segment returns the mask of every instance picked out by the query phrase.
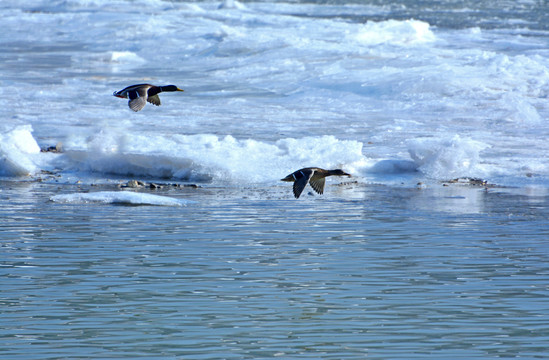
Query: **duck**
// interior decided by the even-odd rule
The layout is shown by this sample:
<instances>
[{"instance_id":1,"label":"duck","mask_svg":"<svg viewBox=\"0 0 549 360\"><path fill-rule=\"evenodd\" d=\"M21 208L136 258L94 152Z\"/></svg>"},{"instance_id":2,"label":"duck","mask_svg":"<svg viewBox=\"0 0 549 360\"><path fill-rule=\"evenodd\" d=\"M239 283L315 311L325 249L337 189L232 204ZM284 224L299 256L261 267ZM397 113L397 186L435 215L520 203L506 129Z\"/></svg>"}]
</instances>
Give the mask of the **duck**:
<instances>
[{"instance_id":1,"label":"duck","mask_svg":"<svg viewBox=\"0 0 549 360\"><path fill-rule=\"evenodd\" d=\"M323 194L325 182L325 178L329 176L346 176L351 177L351 175L340 169L328 170L315 167L306 167L298 170L284 177L281 181L294 182L293 188L293 192L296 199L299 198L308 182L315 191L319 194Z\"/></svg>"},{"instance_id":2,"label":"duck","mask_svg":"<svg viewBox=\"0 0 549 360\"><path fill-rule=\"evenodd\" d=\"M141 110L145 106L147 102L157 106L162 105L158 94L162 92L168 92L185 91L174 85L157 86L149 84L135 84L127 87L119 91L114 91L113 96L121 98L129 98L129 102L128 105L130 109L136 112Z\"/></svg>"}]
</instances>

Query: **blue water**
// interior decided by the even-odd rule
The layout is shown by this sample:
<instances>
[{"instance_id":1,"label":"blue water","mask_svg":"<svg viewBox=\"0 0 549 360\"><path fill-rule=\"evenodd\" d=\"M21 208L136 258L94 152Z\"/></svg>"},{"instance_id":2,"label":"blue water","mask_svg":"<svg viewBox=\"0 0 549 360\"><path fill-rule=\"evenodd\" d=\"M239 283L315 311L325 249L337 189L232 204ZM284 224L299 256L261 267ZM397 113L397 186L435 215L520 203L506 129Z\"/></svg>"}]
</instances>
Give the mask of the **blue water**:
<instances>
[{"instance_id":1,"label":"blue water","mask_svg":"<svg viewBox=\"0 0 549 360\"><path fill-rule=\"evenodd\" d=\"M52 184L2 184L0 208L2 241L0 276L2 280L0 349L3 359L98 359L133 358L194 359L293 358L362 359L459 358L544 358L549 340L549 252L545 243L549 237L547 198L508 191L459 188L442 190L398 189L381 186L355 187L353 198L288 200L241 199L226 193L224 200L207 196L208 189L188 189L177 195L190 199L202 199L201 203L180 207L95 205L79 206L49 203Z\"/></svg>"}]
</instances>

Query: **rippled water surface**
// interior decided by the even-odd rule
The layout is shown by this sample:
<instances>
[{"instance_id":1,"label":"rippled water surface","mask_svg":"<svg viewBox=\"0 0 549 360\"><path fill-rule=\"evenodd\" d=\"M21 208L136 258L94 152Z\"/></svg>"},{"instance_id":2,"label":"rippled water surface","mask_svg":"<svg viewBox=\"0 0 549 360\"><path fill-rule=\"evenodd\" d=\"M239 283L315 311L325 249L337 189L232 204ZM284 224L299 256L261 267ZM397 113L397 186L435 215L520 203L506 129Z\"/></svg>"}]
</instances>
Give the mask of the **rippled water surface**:
<instances>
[{"instance_id":1,"label":"rippled water surface","mask_svg":"<svg viewBox=\"0 0 549 360\"><path fill-rule=\"evenodd\" d=\"M325 358L329 359L398 358L486 358L501 357L544 358L549 341L549 254L546 243L549 237L547 195L463 188L409 189L357 185L354 189L330 187L339 198L305 196L297 202L278 195L287 188L270 190L238 189L217 193L215 189L188 189L166 192L171 196L201 201L184 207L89 204L59 204L48 201L53 192L68 192L51 184L3 183L1 195L0 316L0 352L5 359L112 358L239 359L244 358Z\"/></svg>"}]
</instances>

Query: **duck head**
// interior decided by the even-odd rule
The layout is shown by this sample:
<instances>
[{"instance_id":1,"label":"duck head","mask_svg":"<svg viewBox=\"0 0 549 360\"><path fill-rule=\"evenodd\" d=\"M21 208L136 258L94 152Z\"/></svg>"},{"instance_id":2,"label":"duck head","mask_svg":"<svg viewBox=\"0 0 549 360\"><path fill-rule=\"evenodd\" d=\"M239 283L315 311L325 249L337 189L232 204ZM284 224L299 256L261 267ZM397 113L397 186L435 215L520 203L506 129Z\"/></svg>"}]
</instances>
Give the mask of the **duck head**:
<instances>
[{"instance_id":1,"label":"duck head","mask_svg":"<svg viewBox=\"0 0 549 360\"><path fill-rule=\"evenodd\" d=\"M162 86L160 87L162 91L167 92L183 91L185 90L181 89L174 85L168 85L166 86Z\"/></svg>"},{"instance_id":2,"label":"duck head","mask_svg":"<svg viewBox=\"0 0 549 360\"><path fill-rule=\"evenodd\" d=\"M346 176L351 177L351 174L347 173L340 169L330 170L330 175L341 176Z\"/></svg>"}]
</instances>

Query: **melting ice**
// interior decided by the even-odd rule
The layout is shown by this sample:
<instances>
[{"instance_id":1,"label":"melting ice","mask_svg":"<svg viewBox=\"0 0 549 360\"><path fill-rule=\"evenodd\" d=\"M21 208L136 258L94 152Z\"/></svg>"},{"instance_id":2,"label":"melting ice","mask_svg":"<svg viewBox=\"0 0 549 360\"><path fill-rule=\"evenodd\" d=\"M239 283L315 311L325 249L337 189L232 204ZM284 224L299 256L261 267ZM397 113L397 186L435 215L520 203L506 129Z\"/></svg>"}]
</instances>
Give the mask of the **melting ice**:
<instances>
[{"instance_id":1,"label":"melting ice","mask_svg":"<svg viewBox=\"0 0 549 360\"><path fill-rule=\"evenodd\" d=\"M179 199L175 199L170 197L144 193L140 193L128 191L96 191L98 192L65 194L55 195L51 197L51 201L55 202L71 204L79 204L94 203L111 204L134 205L146 205L169 206L183 206L193 202L194 201Z\"/></svg>"},{"instance_id":2,"label":"melting ice","mask_svg":"<svg viewBox=\"0 0 549 360\"><path fill-rule=\"evenodd\" d=\"M0 111L3 122L0 135L0 176L8 177L31 176L45 170L73 177L153 177L221 184L268 184L303 166L342 167L364 182L397 183L444 180L455 177L481 177L504 186L549 185L548 153L549 75L548 31L507 25L504 21L493 29L474 27L440 27L415 19L392 20L390 7L358 4L316 5L286 3L186 2L150 0L124 1L25 1L1 6L4 29L0 92L6 104ZM111 96L113 91L134 83L176 84L186 90L181 97L163 93L161 107L148 106L137 115L129 110L125 101ZM39 153L39 149L63 142L63 154Z\"/></svg>"}]
</instances>

